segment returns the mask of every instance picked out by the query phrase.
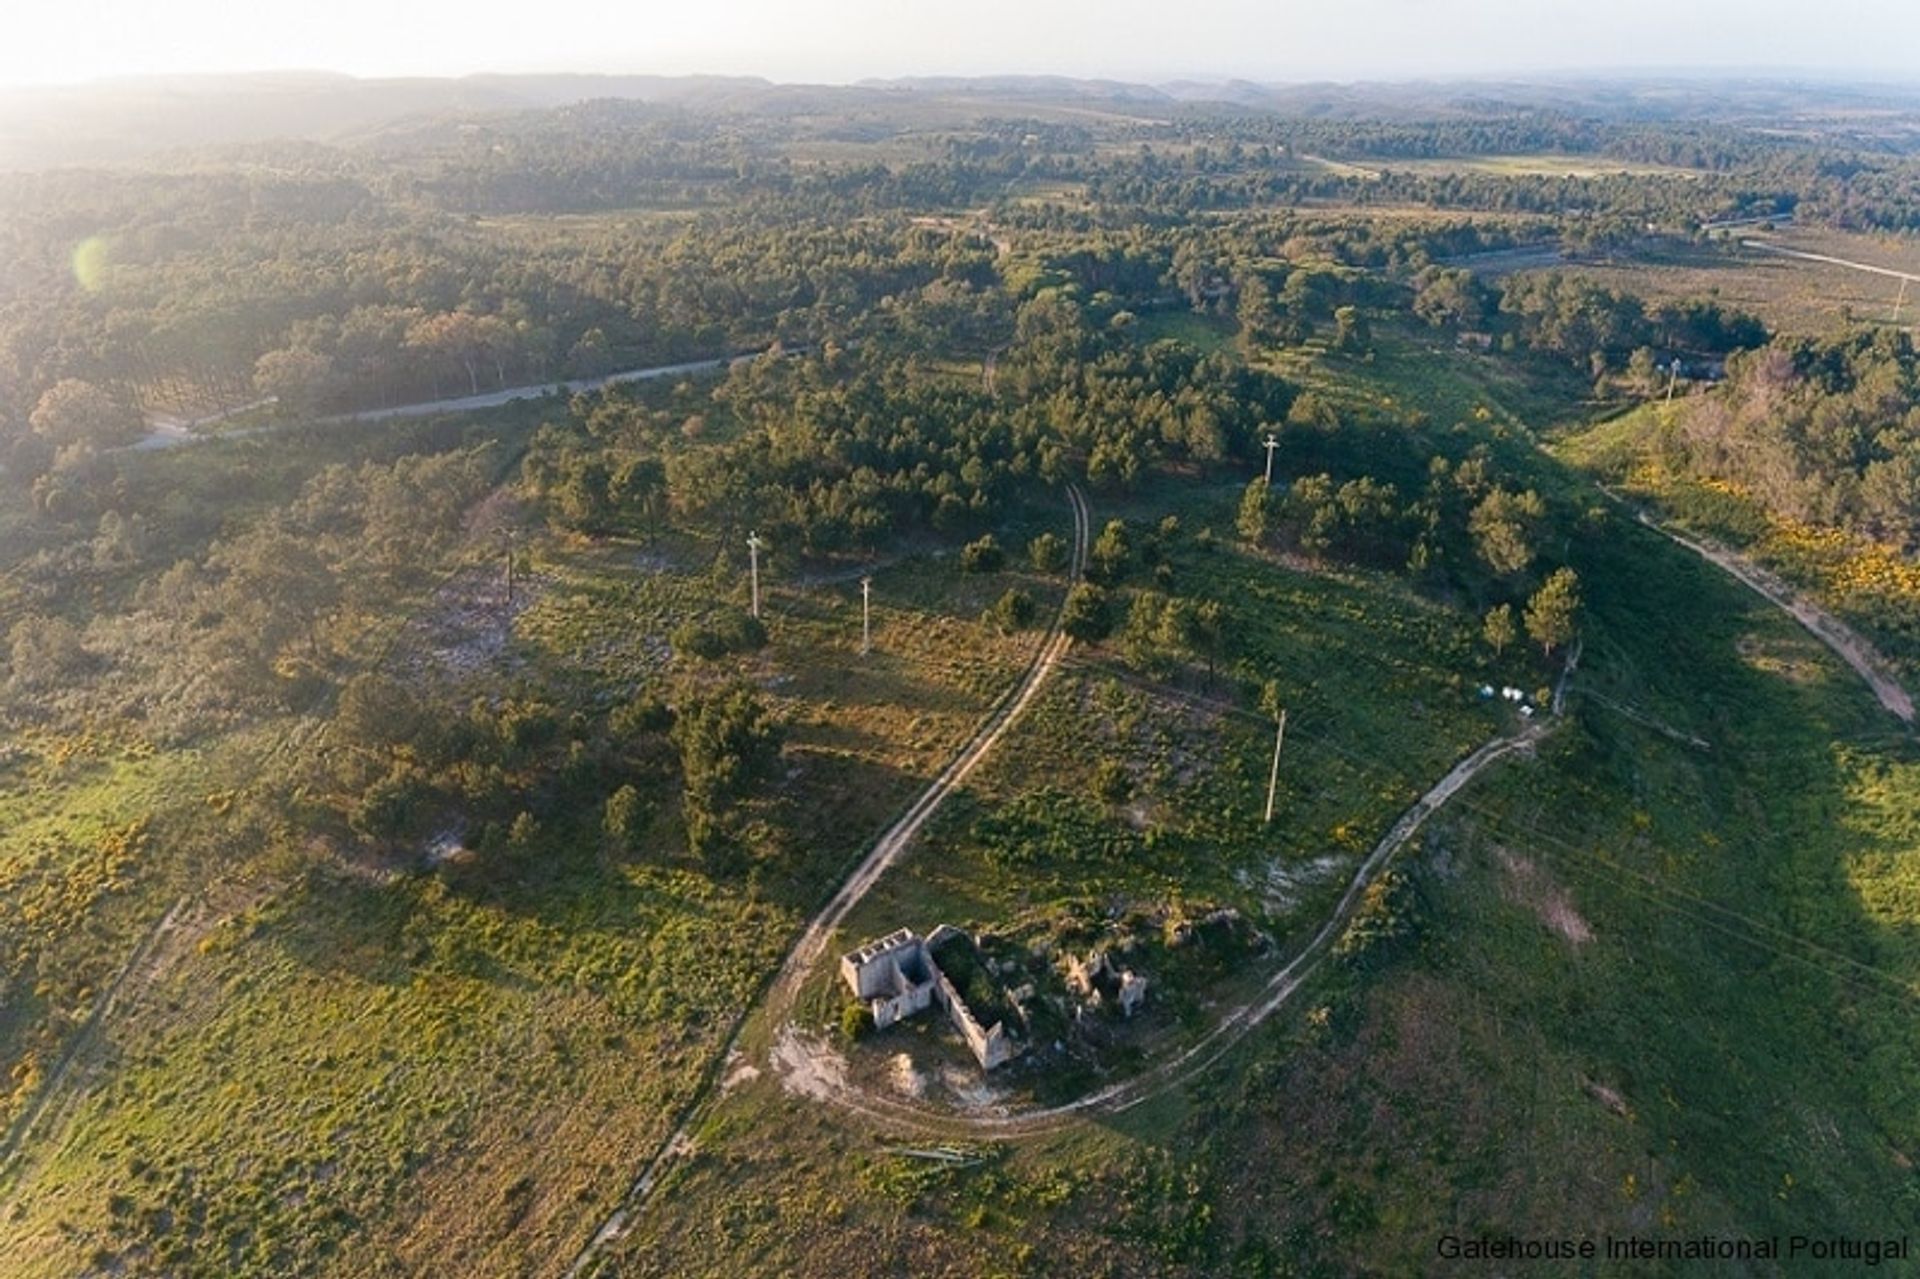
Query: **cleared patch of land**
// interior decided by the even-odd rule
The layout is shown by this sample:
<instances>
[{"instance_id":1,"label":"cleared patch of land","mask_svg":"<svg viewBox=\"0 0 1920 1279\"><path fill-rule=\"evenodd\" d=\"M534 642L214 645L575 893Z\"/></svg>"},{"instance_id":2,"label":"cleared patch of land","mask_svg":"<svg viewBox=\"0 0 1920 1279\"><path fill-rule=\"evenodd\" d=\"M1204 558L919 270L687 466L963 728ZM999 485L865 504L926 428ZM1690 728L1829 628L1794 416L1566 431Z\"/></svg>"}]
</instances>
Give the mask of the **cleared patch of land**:
<instances>
[{"instance_id":1,"label":"cleared patch of land","mask_svg":"<svg viewBox=\"0 0 1920 1279\"><path fill-rule=\"evenodd\" d=\"M1860 320L1891 323L1899 297L1900 281L1831 263L1812 261L1740 247L1740 238L1761 238L1750 234L1702 243L1667 238L1651 239L1626 250L1554 264L1542 262L1527 265L1578 274L1653 302L1708 297L1730 307L1755 313L1779 331L1814 334L1831 331L1848 313ZM1920 249L1899 240L1827 230L1787 228L1764 234L1765 239L1782 247L1859 261L1920 274ZM1920 313L1920 289L1910 289L1902 323L1912 323Z\"/></svg>"}]
</instances>

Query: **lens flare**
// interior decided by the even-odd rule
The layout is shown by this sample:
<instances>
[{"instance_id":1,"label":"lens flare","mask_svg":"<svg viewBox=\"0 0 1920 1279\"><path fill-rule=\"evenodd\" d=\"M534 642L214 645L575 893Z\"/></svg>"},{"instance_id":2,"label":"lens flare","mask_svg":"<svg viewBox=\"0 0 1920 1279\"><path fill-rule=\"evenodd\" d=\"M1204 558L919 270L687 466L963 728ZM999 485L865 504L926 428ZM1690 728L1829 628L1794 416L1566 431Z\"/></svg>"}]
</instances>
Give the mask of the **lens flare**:
<instances>
[{"instance_id":1,"label":"lens flare","mask_svg":"<svg viewBox=\"0 0 1920 1279\"><path fill-rule=\"evenodd\" d=\"M71 263L74 278L81 288L88 292L98 292L104 287L109 264L108 243L102 236L92 236L80 242L72 252Z\"/></svg>"}]
</instances>

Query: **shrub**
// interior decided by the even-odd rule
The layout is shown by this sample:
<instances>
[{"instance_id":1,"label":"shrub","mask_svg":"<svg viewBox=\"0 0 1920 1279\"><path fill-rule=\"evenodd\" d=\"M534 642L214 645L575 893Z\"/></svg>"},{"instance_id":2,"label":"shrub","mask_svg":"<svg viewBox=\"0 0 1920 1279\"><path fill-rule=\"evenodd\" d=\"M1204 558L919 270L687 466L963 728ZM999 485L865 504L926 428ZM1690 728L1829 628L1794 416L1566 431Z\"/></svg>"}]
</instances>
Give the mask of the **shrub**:
<instances>
[{"instance_id":1,"label":"shrub","mask_svg":"<svg viewBox=\"0 0 1920 1279\"><path fill-rule=\"evenodd\" d=\"M1417 893L1404 875L1390 869L1370 884L1363 893L1360 906L1334 946L1334 955L1355 963L1384 958L1418 930L1420 905Z\"/></svg>"},{"instance_id":2,"label":"shrub","mask_svg":"<svg viewBox=\"0 0 1920 1279\"><path fill-rule=\"evenodd\" d=\"M865 1037L874 1030L874 1021L870 1008L865 1004L857 1002L849 1002L844 1007L840 1019L840 1031L843 1038L849 1042L855 1042Z\"/></svg>"},{"instance_id":3,"label":"shrub","mask_svg":"<svg viewBox=\"0 0 1920 1279\"><path fill-rule=\"evenodd\" d=\"M608 726L612 734L620 739L629 740L651 733L661 733L670 730L674 721L673 708L654 690L645 690L613 710L609 715Z\"/></svg>"},{"instance_id":4,"label":"shrub","mask_svg":"<svg viewBox=\"0 0 1920 1279\"><path fill-rule=\"evenodd\" d=\"M988 611L988 620L1004 632L1011 633L1031 626L1037 615L1037 606L1031 594L1017 588L1008 590Z\"/></svg>"},{"instance_id":5,"label":"shrub","mask_svg":"<svg viewBox=\"0 0 1920 1279\"><path fill-rule=\"evenodd\" d=\"M1063 539L1052 533L1043 533L1033 538L1028 547L1028 558L1031 565L1036 571L1044 573L1056 573L1066 566L1068 555L1067 545Z\"/></svg>"},{"instance_id":6,"label":"shrub","mask_svg":"<svg viewBox=\"0 0 1920 1279\"><path fill-rule=\"evenodd\" d=\"M1133 795L1133 781L1126 767L1117 760L1107 759L1101 761L1095 768L1092 779L1092 791L1098 799L1109 804L1125 803Z\"/></svg>"},{"instance_id":7,"label":"shrub","mask_svg":"<svg viewBox=\"0 0 1920 1279\"><path fill-rule=\"evenodd\" d=\"M1107 592L1096 586L1084 583L1075 586L1068 596L1062 613L1062 626L1067 634L1080 641L1093 642L1104 638L1111 632L1112 620Z\"/></svg>"},{"instance_id":8,"label":"shrub","mask_svg":"<svg viewBox=\"0 0 1920 1279\"><path fill-rule=\"evenodd\" d=\"M744 613L728 613L704 623L687 622L670 633L670 644L676 653L689 653L696 657L709 660L732 653L757 650L767 643L767 632L761 620Z\"/></svg>"},{"instance_id":9,"label":"shrub","mask_svg":"<svg viewBox=\"0 0 1920 1279\"><path fill-rule=\"evenodd\" d=\"M85 669L90 660L78 629L63 619L55 617L29 616L14 624L9 636L12 680L17 687L32 688L51 686Z\"/></svg>"},{"instance_id":10,"label":"shrub","mask_svg":"<svg viewBox=\"0 0 1920 1279\"><path fill-rule=\"evenodd\" d=\"M403 834L413 820L425 792L424 782L410 766L401 764L371 785L363 794L349 815L349 824L355 832L368 839L389 839Z\"/></svg>"},{"instance_id":11,"label":"shrub","mask_svg":"<svg viewBox=\"0 0 1920 1279\"><path fill-rule=\"evenodd\" d=\"M997 571L1004 566L1005 558L1004 551L992 534L988 534L966 545L961 552L961 566L967 573L984 573Z\"/></svg>"},{"instance_id":12,"label":"shrub","mask_svg":"<svg viewBox=\"0 0 1920 1279\"><path fill-rule=\"evenodd\" d=\"M647 816L645 806L637 790L631 784L620 786L606 801L603 820L603 828L612 848L623 851L630 850L645 824Z\"/></svg>"}]
</instances>

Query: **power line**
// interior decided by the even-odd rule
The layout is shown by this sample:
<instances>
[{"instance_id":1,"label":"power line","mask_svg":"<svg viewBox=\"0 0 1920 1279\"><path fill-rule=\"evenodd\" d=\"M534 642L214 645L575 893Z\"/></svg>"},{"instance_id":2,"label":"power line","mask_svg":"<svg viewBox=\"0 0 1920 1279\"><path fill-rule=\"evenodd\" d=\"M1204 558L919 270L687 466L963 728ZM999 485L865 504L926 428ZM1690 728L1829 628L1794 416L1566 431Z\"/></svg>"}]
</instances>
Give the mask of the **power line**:
<instances>
[{"instance_id":1,"label":"power line","mask_svg":"<svg viewBox=\"0 0 1920 1279\"><path fill-rule=\"evenodd\" d=\"M1657 904L1749 944L1820 968L1832 975L1841 975L1813 959L1767 940L1773 938L1897 987L1901 994L1920 1001L1920 983L1836 950L1806 936L1790 932L1691 891L1665 882L1597 851L1583 848L1458 793L1450 803L1477 816L1488 829L1559 850L1580 862L1592 874L1598 866L1638 882L1627 887ZM1369 774L1390 776L1397 782L1405 781L1404 770L1343 745L1320 733L1301 734ZM1173 689L1153 689L1173 699L1202 705L1251 723L1265 724L1265 719L1245 708ZM1654 898L1655 893L1685 902L1692 909ZM1730 920L1752 931L1745 934L1731 926ZM1083 659L1080 665L1094 667L1104 664Z\"/></svg>"},{"instance_id":2,"label":"power line","mask_svg":"<svg viewBox=\"0 0 1920 1279\"><path fill-rule=\"evenodd\" d=\"M1790 932L1681 887L1666 882L1593 849L1587 849L1507 815L1488 809L1484 804L1463 798L1458 805L1478 815L1488 825L1542 846L1558 850L1575 859L1594 864L1639 881L1645 891L1663 893L1723 918L1716 926L1726 929L1725 920L1731 920L1755 931L1801 947L1859 971L1899 985L1905 993L1920 998L1920 985L1889 971L1836 950L1803 935ZM1757 938L1747 938L1751 943L1786 953ZM1714 921L1693 911L1688 914L1705 922Z\"/></svg>"}]
</instances>

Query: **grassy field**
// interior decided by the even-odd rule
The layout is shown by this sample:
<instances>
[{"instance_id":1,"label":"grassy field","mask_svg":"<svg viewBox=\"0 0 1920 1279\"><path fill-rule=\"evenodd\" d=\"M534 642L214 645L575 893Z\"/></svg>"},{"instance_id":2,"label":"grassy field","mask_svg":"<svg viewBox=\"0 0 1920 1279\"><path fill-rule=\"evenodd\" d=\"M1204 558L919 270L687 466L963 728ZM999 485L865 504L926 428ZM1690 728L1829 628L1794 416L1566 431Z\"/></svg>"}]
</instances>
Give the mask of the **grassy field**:
<instances>
[{"instance_id":1,"label":"grassy field","mask_svg":"<svg viewBox=\"0 0 1920 1279\"><path fill-rule=\"evenodd\" d=\"M21 1123L105 997L122 966L181 897L213 880L247 877L254 834L229 816L274 758L316 726L303 711L269 709L173 743L163 740L156 723L126 713L168 705L182 690L140 684L151 677L138 628L95 639L125 664L57 697L44 715L15 717L0 757L0 988L7 992L0 1019L0 1126L10 1156ZM289 501L312 474L331 463L375 459L457 444L466 428L427 421L383 430L303 431L129 457L121 480L146 513L146 547L137 563L94 569L80 588L50 597L61 616L79 627L112 620L156 569L201 554L227 525ZM0 634L49 601L34 537L5 538L10 560L0 570ZM498 418L502 452L509 449L526 413L521 409ZM360 638L375 647L392 637L375 628Z\"/></svg>"},{"instance_id":2,"label":"grassy field","mask_svg":"<svg viewBox=\"0 0 1920 1279\"><path fill-rule=\"evenodd\" d=\"M1209 685L1199 665L1158 675L1131 668L1119 646L1085 648L928 828L922 848L858 906L841 932L846 948L904 925L927 931L942 921L1036 943L1080 934L1089 916L1195 917L1229 906L1268 937L1271 949L1213 969L1149 947L1134 959L1157 985L1154 1010L1130 1031L1126 1054L1161 1050L1210 1024L1203 1009L1263 977L1316 931L1359 860L1426 784L1508 721L1472 695L1480 680L1500 677L1458 616L1379 575L1304 572L1226 546L1187 542L1168 555L1177 589L1237 601L1240 656ZM1274 731L1247 691L1271 679L1289 710L1290 746L1273 824L1261 823ZM1228 524L1237 488L1181 494L1170 512L1144 502L1136 518L1173 512L1187 529ZM1055 1062L1002 1076L1013 1093L1032 1088L1055 1100L1073 1091ZM824 1028L837 1018L842 1000L835 972L818 973L809 1008ZM1124 770L1126 798L1101 795L1101 768ZM883 1035L871 1045L876 1061L900 1049ZM1102 1077L1096 1064L1079 1083Z\"/></svg>"},{"instance_id":3,"label":"grassy field","mask_svg":"<svg viewBox=\"0 0 1920 1279\"><path fill-rule=\"evenodd\" d=\"M1453 347L1441 334L1380 316L1368 353L1335 357L1319 343L1262 355L1390 454L1399 432L1485 443L1506 472L1579 513L1563 551L1582 573L1586 644L1567 722L1539 748L1478 780L1406 850L1365 929L1280 1013L1204 1074L1135 1108L1012 1145L963 1144L957 1163L917 1156L918 1137L799 1096L722 1050L797 931L871 839L938 770L1035 654L1038 629L1001 634L980 613L1014 585L1051 615L1064 583L1019 569L966 575L945 543L918 542L890 561L768 566L766 648L694 664L671 652L671 629L744 607L744 575L708 541L531 537L520 609L505 614L478 559L396 615L392 666L450 717L475 697L536 688L583 713L625 700L671 667L701 683L747 680L789 728L780 779L753 807L742 867L691 858L669 806L633 852L610 851L594 809L545 813L505 875L470 880L415 853L357 856L289 818L258 822L212 781L267 756L266 788L311 777L270 750L301 720L269 720L188 752L79 732L20 738L0 777L0 878L8 927L41 928L45 985L0 1018L14 1113L51 1094L31 1147L0 1175L0 1270L18 1275L560 1273L710 1078L726 1081L674 1172L601 1262L601 1274L1329 1275L1435 1273L1439 1233L1911 1233L1920 1226L1913 1061L1920 753L1825 650L1771 606L1605 504L1583 469L1632 471L1639 421L1585 426L1576 377ZM1531 658L1489 661L1473 614L1382 574L1245 551L1230 537L1240 478L1163 475L1134 495L1097 495L1093 516L1157 534L1159 572L1137 563L1126 582L1235 603L1235 651L1220 671L1085 644L847 925L842 940L948 920L1019 942L1077 939L1117 921L1231 907L1269 940L1238 968L1187 961L1149 943L1150 1012L1108 1051L1053 1074L1020 1067L985 1091L937 1024L901 1026L854 1049L852 1069L885 1088L905 1054L981 1104L1075 1096L1195 1037L1313 932L1352 868L1410 801L1471 747L1515 722L1473 696L1478 683L1538 680ZM314 435L283 456L255 442L230 444L272 502L322 459L421 438ZM144 475L182 547L219 528L175 485L225 483L183 451ZM143 821L171 805L165 828L223 848L232 872L197 892ZM1272 679L1292 717L1276 823L1258 823L1272 734L1252 691ZM1018 510L998 533L1008 548L1068 525L1064 503ZM839 1019L840 991L817 973L801 1009L815 1028ZM1229 328L1170 312L1162 335L1224 344ZM859 576L874 576L876 652L859 655ZM49 1075L92 1009L105 1015L62 1080Z\"/></svg>"},{"instance_id":4,"label":"grassy field","mask_svg":"<svg viewBox=\"0 0 1920 1279\"><path fill-rule=\"evenodd\" d=\"M1177 340L1209 353L1227 346L1236 340L1239 326L1228 317L1197 313L1189 309L1170 308L1143 314L1137 317L1131 330L1136 339L1144 343L1167 339Z\"/></svg>"},{"instance_id":5,"label":"grassy field","mask_svg":"<svg viewBox=\"0 0 1920 1279\"><path fill-rule=\"evenodd\" d=\"M1740 247L1736 241L1701 243L1662 239L1603 258L1583 260L1556 268L1590 277L1606 285L1652 302L1706 298L1761 316L1771 328L1788 333L1821 334L1836 327L1846 312L1863 321L1891 322L1899 290L1898 280L1827 263L1807 261ZM1791 248L1920 274L1920 254L1909 241L1844 232L1790 227L1750 236Z\"/></svg>"}]
</instances>

